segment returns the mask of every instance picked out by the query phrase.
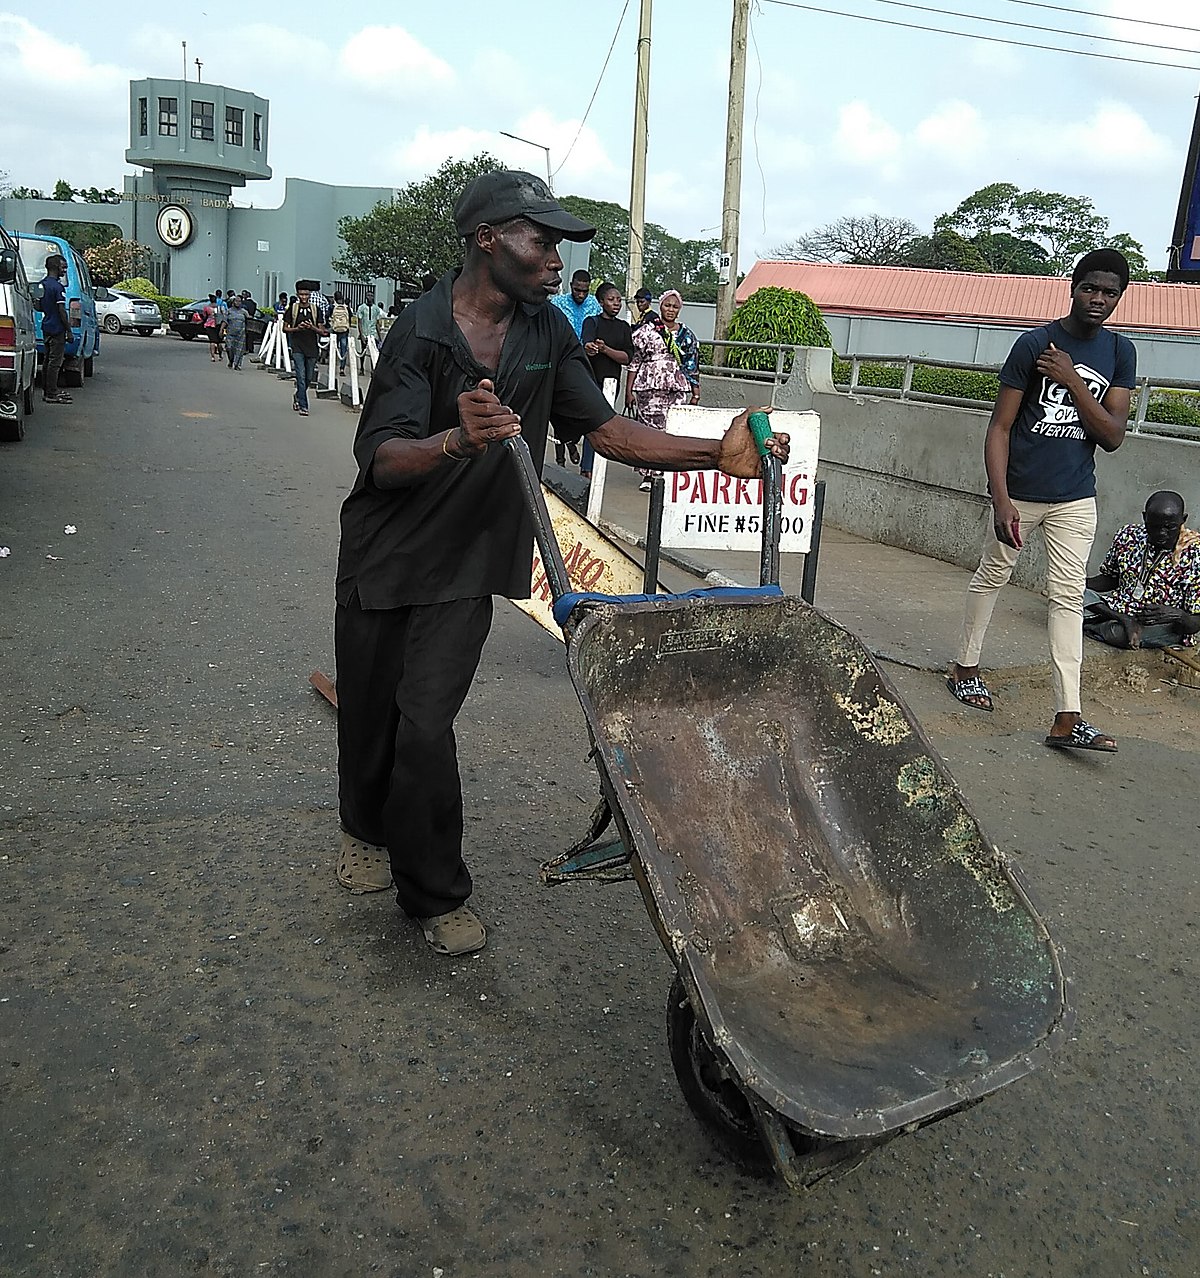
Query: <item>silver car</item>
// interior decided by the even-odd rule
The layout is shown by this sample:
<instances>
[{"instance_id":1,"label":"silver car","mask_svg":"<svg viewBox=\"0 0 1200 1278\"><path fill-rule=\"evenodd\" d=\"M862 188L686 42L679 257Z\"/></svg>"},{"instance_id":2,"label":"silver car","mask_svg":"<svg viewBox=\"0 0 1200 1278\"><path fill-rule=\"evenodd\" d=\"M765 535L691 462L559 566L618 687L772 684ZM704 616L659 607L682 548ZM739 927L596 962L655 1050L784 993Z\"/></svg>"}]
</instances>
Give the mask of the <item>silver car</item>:
<instances>
[{"instance_id":1,"label":"silver car","mask_svg":"<svg viewBox=\"0 0 1200 1278\"><path fill-rule=\"evenodd\" d=\"M94 291L96 309L98 321L106 332L116 334L130 329L143 336L148 336L159 329L163 323L158 305L152 301L135 294L99 286Z\"/></svg>"}]
</instances>

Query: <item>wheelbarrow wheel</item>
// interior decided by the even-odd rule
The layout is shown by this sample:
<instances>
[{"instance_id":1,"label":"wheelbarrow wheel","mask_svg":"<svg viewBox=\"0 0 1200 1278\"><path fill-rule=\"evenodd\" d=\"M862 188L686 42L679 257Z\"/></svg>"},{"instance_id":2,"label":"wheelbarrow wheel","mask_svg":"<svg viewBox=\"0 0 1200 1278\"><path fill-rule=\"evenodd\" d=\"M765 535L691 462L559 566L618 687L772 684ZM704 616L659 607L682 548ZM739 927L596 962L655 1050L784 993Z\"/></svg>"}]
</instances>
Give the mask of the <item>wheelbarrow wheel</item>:
<instances>
[{"instance_id":1,"label":"wheelbarrow wheel","mask_svg":"<svg viewBox=\"0 0 1200 1278\"><path fill-rule=\"evenodd\" d=\"M681 978L676 973L667 1002L667 1024L669 1051L676 1076L687 1103L715 1146L750 1174L764 1176L773 1173L773 1164L770 1155L760 1138L749 1104L738 1086L729 1077L701 1029Z\"/></svg>"}]
</instances>

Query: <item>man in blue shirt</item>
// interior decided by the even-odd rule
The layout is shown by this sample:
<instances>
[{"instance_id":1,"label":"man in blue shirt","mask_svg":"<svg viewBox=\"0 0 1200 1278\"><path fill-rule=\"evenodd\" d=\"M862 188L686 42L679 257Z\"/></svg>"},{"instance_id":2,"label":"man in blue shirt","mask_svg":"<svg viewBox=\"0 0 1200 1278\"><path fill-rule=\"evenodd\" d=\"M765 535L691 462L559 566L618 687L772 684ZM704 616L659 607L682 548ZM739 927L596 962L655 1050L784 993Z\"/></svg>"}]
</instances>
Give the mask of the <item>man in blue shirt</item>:
<instances>
[{"instance_id":1,"label":"man in blue shirt","mask_svg":"<svg viewBox=\"0 0 1200 1278\"><path fill-rule=\"evenodd\" d=\"M1131 341L1104 328L1130 281L1128 262L1117 250L1099 249L1083 255L1072 274L1069 314L1019 337L1000 373L1000 389L985 438L984 455L993 515L980 564L969 586L959 653L945 683L961 703L990 712L993 700L978 671L982 644L999 592L1009 579L1027 535L1038 526L1043 530L1047 553L1048 632L1057 713L1045 742L1046 746L1115 752L1116 741L1087 723L1081 715L1082 605L1088 559L1096 529L1095 447L1114 452L1124 440L1136 370L1136 355Z\"/></svg>"},{"instance_id":2,"label":"man in blue shirt","mask_svg":"<svg viewBox=\"0 0 1200 1278\"><path fill-rule=\"evenodd\" d=\"M42 316L43 356L43 400L47 403L71 403L73 397L59 390L58 379L65 355L65 346L71 327L62 280L67 264L64 256L53 254L46 258L46 276L42 283L42 295L38 306Z\"/></svg>"},{"instance_id":3,"label":"man in blue shirt","mask_svg":"<svg viewBox=\"0 0 1200 1278\"><path fill-rule=\"evenodd\" d=\"M581 269L574 272L571 278L569 293L553 295L550 299L551 304L564 313L571 323L577 338L582 340L582 330L585 319L602 314L602 308L594 296L590 294L591 277L589 272ZM580 459L577 445L573 442L565 445L556 438L555 442L556 462L561 467L565 462L565 454L569 452L572 462L578 464Z\"/></svg>"},{"instance_id":4,"label":"man in blue shirt","mask_svg":"<svg viewBox=\"0 0 1200 1278\"><path fill-rule=\"evenodd\" d=\"M572 275L569 294L555 294L549 301L568 316L577 337L581 339L583 323L588 318L602 313L602 307L590 293L591 275L585 270L578 270Z\"/></svg>"}]
</instances>

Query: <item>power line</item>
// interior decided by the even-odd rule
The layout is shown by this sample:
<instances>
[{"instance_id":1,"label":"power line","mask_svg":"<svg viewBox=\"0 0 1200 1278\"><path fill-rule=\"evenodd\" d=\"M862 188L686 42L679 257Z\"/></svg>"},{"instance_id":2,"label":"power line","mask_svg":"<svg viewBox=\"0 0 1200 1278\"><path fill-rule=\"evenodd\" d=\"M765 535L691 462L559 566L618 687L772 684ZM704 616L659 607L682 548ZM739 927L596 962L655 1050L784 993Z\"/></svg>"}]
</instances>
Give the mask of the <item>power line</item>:
<instances>
[{"instance_id":1,"label":"power line","mask_svg":"<svg viewBox=\"0 0 1200 1278\"><path fill-rule=\"evenodd\" d=\"M631 0L626 0L620 16L614 35L594 89L575 136L560 164L553 172L552 176L556 175L563 168L580 137L598 93L618 38Z\"/></svg>"},{"instance_id":2,"label":"power line","mask_svg":"<svg viewBox=\"0 0 1200 1278\"><path fill-rule=\"evenodd\" d=\"M1156 60L1134 58L1092 51L1073 49L960 31L861 14L857 14L800 3L795 0L764 0L764 2L793 9L869 22L877 24L1003 45L1117 62L1200 72L1200 66L1193 64L1180 64Z\"/></svg>"},{"instance_id":3,"label":"power line","mask_svg":"<svg viewBox=\"0 0 1200 1278\"><path fill-rule=\"evenodd\" d=\"M952 16L972 21L1076 38L1100 41L1106 43L1156 49L1174 53L1178 52L1177 45L1167 45L1088 33L968 13L914 3L909 0L874 0L878 3L900 8L946 16Z\"/></svg>"},{"instance_id":4,"label":"power line","mask_svg":"<svg viewBox=\"0 0 1200 1278\"><path fill-rule=\"evenodd\" d=\"M1158 27L1167 29L1200 34L1200 28L1179 24L1156 21L1146 18L1134 18L1117 15L1106 15L1108 21L1133 23L1137 25ZM1007 0L1011 3L1046 10L1067 13L1080 17L1091 17L1096 16L1085 11L1070 7L1048 3L1043 0Z\"/></svg>"}]
</instances>

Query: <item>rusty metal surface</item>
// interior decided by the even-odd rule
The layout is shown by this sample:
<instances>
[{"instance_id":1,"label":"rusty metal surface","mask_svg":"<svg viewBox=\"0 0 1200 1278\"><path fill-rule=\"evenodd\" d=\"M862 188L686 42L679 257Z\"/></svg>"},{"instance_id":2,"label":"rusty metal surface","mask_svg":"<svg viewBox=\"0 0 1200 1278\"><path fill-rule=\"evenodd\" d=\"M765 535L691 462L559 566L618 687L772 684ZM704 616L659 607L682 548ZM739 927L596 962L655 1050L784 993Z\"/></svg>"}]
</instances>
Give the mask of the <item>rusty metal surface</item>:
<instances>
[{"instance_id":1,"label":"rusty metal surface","mask_svg":"<svg viewBox=\"0 0 1200 1278\"><path fill-rule=\"evenodd\" d=\"M635 861L633 868L661 936L673 954L716 1045L749 1089L806 1132L843 1139L866 1139L951 1112L1029 1071L1069 1021L1066 980L1052 942L1007 858L987 841L929 741L859 642L799 599L767 602L677 601L595 608L569 643L571 672L599 749L602 778Z\"/></svg>"}]
</instances>

